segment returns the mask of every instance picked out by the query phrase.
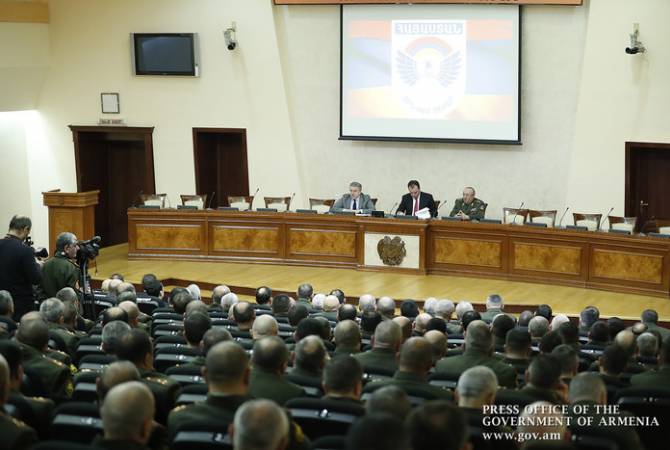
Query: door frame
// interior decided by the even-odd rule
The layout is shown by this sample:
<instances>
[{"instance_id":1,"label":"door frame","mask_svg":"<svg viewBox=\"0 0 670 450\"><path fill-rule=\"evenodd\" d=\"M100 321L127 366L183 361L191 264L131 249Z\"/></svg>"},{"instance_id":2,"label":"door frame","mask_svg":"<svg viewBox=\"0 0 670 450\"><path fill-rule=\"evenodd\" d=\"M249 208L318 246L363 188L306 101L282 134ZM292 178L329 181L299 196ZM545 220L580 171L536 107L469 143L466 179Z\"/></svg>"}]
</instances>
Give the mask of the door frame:
<instances>
[{"instance_id":1,"label":"door frame","mask_svg":"<svg viewBox=\"0 0 670 450\"><path fill-rule=\"evenodd\" d=\"M659 150L670 151L670 143L636 142L625 142L625 216L630 217L639 216L639 207L635 204L635 200L633 190L636 185L638 175L634 166L635 156L639 153L645 151L655 151Z\"/></svg>"}]
</instances>

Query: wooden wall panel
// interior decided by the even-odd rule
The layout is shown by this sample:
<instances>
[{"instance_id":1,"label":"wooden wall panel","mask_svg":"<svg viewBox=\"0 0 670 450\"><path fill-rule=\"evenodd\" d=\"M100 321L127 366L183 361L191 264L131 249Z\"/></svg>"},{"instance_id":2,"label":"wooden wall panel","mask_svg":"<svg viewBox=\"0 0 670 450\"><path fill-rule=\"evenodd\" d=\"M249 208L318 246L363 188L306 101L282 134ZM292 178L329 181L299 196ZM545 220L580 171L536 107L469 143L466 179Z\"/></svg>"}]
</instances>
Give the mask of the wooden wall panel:
<instances>
[{"instance_id":1,"label":"wooden wall panel","mask_svg":"<svg viewBox=\"0 0 670 450\"><path fill-rule=\"evenodd\" d=\"M581 262L582 256L582 252L581 247L562 245L552 245L536 243L530 243L512 242L513 259L512 270L521 270L547 272L551 273L575 275L580 275L582 268Z\"/></svg>"},{"instance_id":2,"label":"wooden wall panel","mask_svg":"<svg viewBox=\"0 0 670 450\"><path fill-rule=\"evenodd\" d=\"M199 224L136 224L136 250L183 251L202 252L205 248L205 235L203 226Z\"/></svg>"},{"instance_id":3,"label":"wooden wall panel","mask_svg":"<svg viewBox=\"0 0 670 450\"><path fill-rule=\"evenodd\" d=\"M639 254L621 251L595 248L592 253L592 272L595 277L638 282L661 284L663 281L663 256L651 254Z\"/></svg>"},{"instance_id":4,"label":"wooden wall panel","mask_svg":"<svg viewBox=\"0 0 670 450\"><path fill-rule=\"evenodd\" d=\"M304 255L316 256L320 255L331 256L339 256L349 258L356 258L356 231L334 230L317 230L290 228L288 231L288 255Z\"/></svg>"},{"instance_id":5,"label":"wooden wall panel","mask_svg":"<svg viewBox=\"0 0 670 450\"><path fill-rule=\"evenodd\" d=\"M279 227L233 226L216 225L211 227L211 250L214 252L232 252L255 253L280 253L280 232Z\"/></svg>"},{"instance_id":6,"label":"wooden wall panel","mask_svg":"<svg viewBox=\"0 0 670 450\"><path fill-rule=\"evenodd\" d=\"M438 263L468 265L469 266L502 267L502 244L500 241L486 240L480 240L465 238L454 238L436 237L434 241L434 262Z\"/></svg>"}]
</instances>

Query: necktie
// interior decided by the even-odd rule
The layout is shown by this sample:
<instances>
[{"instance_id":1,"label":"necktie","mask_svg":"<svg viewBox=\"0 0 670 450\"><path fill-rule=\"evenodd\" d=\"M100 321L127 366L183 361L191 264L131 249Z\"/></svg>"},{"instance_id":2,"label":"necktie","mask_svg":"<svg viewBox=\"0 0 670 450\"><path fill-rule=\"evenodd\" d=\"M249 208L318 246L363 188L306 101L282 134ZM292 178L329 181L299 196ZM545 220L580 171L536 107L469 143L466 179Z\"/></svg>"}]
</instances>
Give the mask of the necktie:
<instances>
[{"instance_id":1,"label":"necktie","mask_svg":"<svg viewBox=\"0 0 670 450\"><path fill-rule=\"evenodd\" d=\"M419 198L418 198L414 200L413 214L411 215L416 215L419 209Z\"/></svg>"},{"instance_id":2,"label":"necktie","mask_svg":"<svg viewBox=\"0 0 670 450\"><path fill-rule=\"evenodd\" d=\"M355 210L357 210L357 202L355 198L353 201L353 205L352 209Z\"/></svg>"}]
</instances>

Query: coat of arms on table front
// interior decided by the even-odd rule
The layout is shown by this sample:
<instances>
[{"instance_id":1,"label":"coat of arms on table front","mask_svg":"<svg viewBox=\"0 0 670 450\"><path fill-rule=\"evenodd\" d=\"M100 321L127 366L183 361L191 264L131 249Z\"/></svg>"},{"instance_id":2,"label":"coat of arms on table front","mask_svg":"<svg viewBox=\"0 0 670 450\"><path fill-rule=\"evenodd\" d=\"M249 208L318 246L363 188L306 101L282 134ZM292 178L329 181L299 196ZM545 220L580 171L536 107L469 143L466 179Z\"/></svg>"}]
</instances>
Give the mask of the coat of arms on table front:
<instances>
[{"instance_id":1,"label":"coat of arms on table front","mask_svg":"<svg viewBox=\"0 0 670 450\"><path fill-rule=\"evenodd\" d=\"M380 239L377 245L377 251L380 258L385 265L393 266L397 266L401 264L406 255L405 242L398 236L391 239L388 235L382 239Z\"/></svg>"}]
</instances>

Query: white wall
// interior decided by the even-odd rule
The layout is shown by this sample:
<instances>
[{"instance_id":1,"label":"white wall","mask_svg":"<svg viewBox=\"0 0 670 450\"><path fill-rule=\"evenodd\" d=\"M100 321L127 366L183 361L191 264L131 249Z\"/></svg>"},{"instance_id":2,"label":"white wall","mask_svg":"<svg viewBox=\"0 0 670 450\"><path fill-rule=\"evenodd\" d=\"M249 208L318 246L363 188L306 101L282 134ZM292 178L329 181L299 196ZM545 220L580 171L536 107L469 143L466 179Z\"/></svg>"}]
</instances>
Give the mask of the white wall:
<instances>
[{"instance_id":1,"label":"white wall","mask_svg":"<svg viewBox=\"0 0 670 450\"><path fill-rule=\"evenodd\" d=\"M191 127L245 127L248 131L250 189L261 186L261 195L285 195L297 191L297 207L306 205L307 197L332 197L344 192L352 178L363 182L365 191L380 199L379 207L388 208L404 193L407 179L419 178L425 190L452 204L464 185L475 185L479 196L489 203L489 216L500 217L502 206L515 206L523 201L531 208L560 210L566 205L585 212L605 212L610 205L623 214L623 153L625 140L668 141L670 60L663 54L670 35L664 19L670 16L670 4L664 0L629 1L623 0L593 1L579 7L523 7L522 114L522 146L380 143L339 141L339 8L331 6L274 7L271 0L118 0L114 1L52 0L50 6L51 67L39 97L26 147L30 165L30 193L34 218L46 229L45 212L39 192L57 187L75 190L73 145L67 124L95 124L100 116L99 92L120 92L122 117L132 126L155 126L154 147L157 191L167 191L172 198L195 190ZM200 33L202 72L201 78L135 77L131 74L128 33L144 31L179 31ZM634 20L641 23L641 38L651 51L645 56L628 56L623 51ZM234 19L238 25L239 50L227 52L222 32ZM9 141L0 133L0 144Z\"/></svg>"},{"instance_id":2,"label":"white wall","mask_svg":"<svg viewBox=\"0 0 670 450\"><path fill-rule=\"evenodd\" d=\"M30 112L13 113L0 112L0 158L2 170L0 177L0 193L2 199L0 203L0 236L4 236L6 229L13 215L30 215L32 211L29 190L26 142L26 138L24 126L26 120L25 116L31 114Z\"/></svg>"}]
</instances>

